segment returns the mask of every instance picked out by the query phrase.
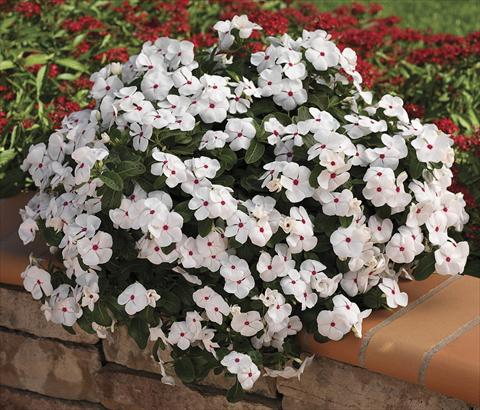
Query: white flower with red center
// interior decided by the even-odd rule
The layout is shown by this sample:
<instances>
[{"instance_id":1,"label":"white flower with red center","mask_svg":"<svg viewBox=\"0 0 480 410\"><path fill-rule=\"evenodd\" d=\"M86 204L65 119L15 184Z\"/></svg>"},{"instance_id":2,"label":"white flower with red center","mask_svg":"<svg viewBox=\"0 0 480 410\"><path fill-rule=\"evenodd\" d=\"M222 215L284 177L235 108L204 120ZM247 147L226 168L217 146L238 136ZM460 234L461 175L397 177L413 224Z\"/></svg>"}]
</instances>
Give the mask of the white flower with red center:
<instances>
[{"instance_id":1,"label":"white flower with red center","mask_svg":"<svg viewBox=\"0 0 480 410\"><path fill-rule=\"evenodd\" d=\"M23 279L23 285L26 290L31 293L33 298L37 300L41 299L43 295L48 296L52 295L53 288L51 284L51 278L50 274L46 271L36 266L30 266L20 275Z\"/></svg>"},{"instance_id":2,"label":"white flower with red center","mask_svg":"<svg viewBox=\"0 0 480 410\"><path fill-rule=\"evenodd\" d=\"M155 239L149 239L146 237L144 237L137 242L137 247L139 250L138 257L148 259L152 264L159 265L163 263L173 263L178 257L176 250L172 250L167 254L165 254L160 246Z\"/></svg>"},{"instance_id":3,"label":"white flower with red center","mask_svg":"<svg viewBox=\"0 0 480 410\"><path fill-rule=\"evenodd\" d=\"M225 132L230 136L227 140L230 144L230 148L234 151L238 151L242 149L247 150L250 145L251 141L256 135L256 131L251 118L233 118L228 120L226 125Z\"/></svg>"},{"instance_id":4,"label":"white flower with red center","mask_svg":"<svg viewBox=\"0 0 480 410\"><path fill-rule=\"evenodd\" d=\"M250 390L260 375L260 372L257 366L252 362L247 366L241 368L237 374L237 378L239 382L244 390Z\"/></svg>"},{"instance_id":5,"label":"white flower with red center","mask_svg":"<svg viewBox=\"0 0 480 410\"><path fill-rule=\"evenodd\" d=\"M218 101L211 98L205 98L201 106L199 106L199 114L202 120L206 123L219 123L224 121L227 116L227 112L229 108L229 104L227 99L225 99Z\"/></svg>"},{"instance_id":6,"label":"white flower with red center","mask_svg":"<svg viewBox=\"0 0 480 410\"><path fill-rule=\"evenodd\" d=\"M77 302L74 297L67 297L63 299L56 299L51 311L51 320L53 323L60 324L70 327L81 317L83 312L80 306Z\"/></svg>"},{"instance_id":7,"label":"white flower with red center","mask_svg":"<svg viewBox=\"0 0 480 410\"><path fill-rule=\"evenodd\" d=\"M203 319L198 312L194 311L191 311L186 313L186 318L185 320L187 328L192 335L194 339L200 339L203 337L202 332L202 326L201 321L202 323Z\"/></svg>"},{"instance_id":8,"label":"white flower with red center","mask_svg":"<svg viewBox=\"0 0 480 410\"><path fill-rule=\"evenodd\" d=\"M401 292L397 282L393 279L387 278L383 278L382 283L377 286L381 289L384 294L386 298L387 304L390 308L396 308L399 306L405 307L408 303L408 296L405 292Z\"/></svg>"},{"instance_id":9,"label":"white flower with red center","mask_svg":"<svg viewBox=\"0 0 480 410\"><path fill-rule=\"evenodd\" d=\"M278 292L272 292L268 295L266 291L265 299L269 298L273 299L267 303L269 303L269 308L267 312L267 317L275 323L278 324L282 322L289 317L292 311L292 307L288 302L287 304L284 296Z\"/></svg>"},{"instance_id":10,"label":"white flower with red center","mask_svg":"<svg viewBox=\"0 0 480 410\"><path fill-rule=\"evenodd\" d=\"M292 269L281 279L280 284L285 295L292 295L301 297L305 291L307 287L307 285L296 269Z\"/></svg>"},{"instance_id":11,"label":"white flower with red center","mask_svg":"<svg viewBox=\"0 0 480 410\"><path fill-rule=\"evenodd\" d=\"M264 326L260 314L256 311L248 311L250 312L240 313L234 314L231 322L231 326L233 330L239 333L243 336L250 337L255 335L264 328Z\"/></svg>"},{"instance_id":12,"label":"white flower with red center","mask_svg":"<svg viewBox=\"0 0 480 410\"><path fill-rule=\"evenodd\" d=\"M350 216L351 212L350 211L351 209L350 204L353 199L353 193L349 190L345 189L341 192L331 192L318 188L314 193L313 198L320 202L322 205L322 211L325 215L334 216L332 215L341 216Z\"/></svg>"},{"instance_id":13,"label":"white flower with red center","mask_svg":"<svg viewBox=\"0 0 480 410\"><path fill-rule=\"evenodd\" d=\"M187 350L190 346L190 345L193 340L193 336L187 326L186 321L176 322L172 323L167 339L169 343L173 345L177 345L181 350Z\"/></svg>"},{"instance_id":14,"label":"white flower with red center","mask_svg":"<svg viewBox=\"0 0 480 410\"><path fill-rule=\"evenodd\" d=\"M151 166L151 173L154 175L162 176L163 174L166 178L166 184L171 188L187 180L186 169L185 165L179 158L174 155L167 153L162 152L155 148L153 148L152 156L157 162Z\"/></svg>"},{"instance_id":15,"label":"white flower with red center","mask_svg":"<svg viewBox=\"0 0 480 410\"><path fill-rule=\"evenodd\" d=\"M314 133L322 128L331 132L335 131L340 127L340 123L329 113L326 111L320 111L318 108L312 107L308 109L310 114L313 118L308 121L310 125L310 132Z\"/></svg>"},{"instance_id":16,"label":"white flower with red center","mask_svg":"<svg viewBox=\"0 0 480 410\"><path fill-rule=\"evenodd\" d=\"M399 232L393 235L390 240L385 247L387 256L394 262L397 263L409 263L413 261L415 257L415 246L413 238L409 235L405 233L403 234Z\"/></svg>"},{"instance_id":17,"label":"white flower with red center","mask_svg":"<svg viewBox=\"0 0 480 410\"><path fill-rule=\"evenodd\" d=\"M303 87L301 80L283 79L282 82L282 90L278 93L273 96L273 101L287 111L292 111L298 106L304 104L307 100L307 91Z\"/></svg>"},{"instance_id":18,"label":"white flower with red center","mask_svg":"<svg viewBox=\"0 0 480 410\"><path fill-rule=\"evenodd\" d=\"M90 148L85 146L77 149L71 153L72 159L74 159L77 164L74 174L75 176L75 183L78 185L82 183L87 182L90 178L90 173L91 169L96 162L102 160L108 156L108 150L101 148ZM37 167L43 168L40 162Z\"/></svg>"},{"instance_id":19,"label":"white flower with red center","mask_svg":"<svg viewBox=\"0 0 480 410\"><path fill-rule=\"evenodd\" d=\"M369 218L368 223L368 227L370 230L373 243L380 243L380 244L388 242L391 237L393 229L393 224L391 220L387 218L383 219L376 215L374 215Z\"/></svg>"},{"instance_id":20,"label":"white flower with red center","mask_svg":"<svg viewBox=\"0 0 480 410\"><path fill-rule=\"evenodd\" d=\"M447 157L451 150L451 146L453 145L453 140L446 134L439 130L436 125L429 124L424 126L420 135L418 135L416 139L411 142L411 145L415 148L417 157L420 162L447 162Z\"/></svg>"},{"instance_id":21,"label":"white flower with red center","mask_svg":"<svg viewBox=\"0 0 480 410\"><path fill-rule=\"evenodd\" d=\"M244 89L242 85L238 85L235 89L229 102L229 108L228 112L231 114L245 114L250 107L251 103L248 99L241 97L244 93Z\"/></svg>"},{"instance_id":22,"label":"white flower with red center","mask_svg":"<svg viewBox=\"0 0 480 410\"><path fill-rule=\"evenodd\" d=\"M125 306L125 310L127 314L132 315L141 311L147 307L148 303L148 297L146 288L139 282L135 282L127 287L117 298L117 303L122 306Z\"/></svg>"},{"instance_id":23,"label":"white flower with red center","mask_svg":"<svg viewBox=\"0 0 480 410\"><path fill-rule=\"evenodd\" d=\"M236 210L226 221L225 236L229 238L233 237L239 243L243 244L247 241L250 230L254 227L254 221L250 216L239 210Z\"/></svg>"},{"instance_id":24,"label":"white flower with red center","mask_svg":"<svg viewBox=\"0 0 480 410\"><path fill-rule=\"evenodd\" d=\"M351 329L348 319L344 313L339 311L333 311L323 310L318 314L317 319L317 328L319 333L323 336L335 341L342 339L344 335L348 333Z\"/></svg>"},{"instance_id":25,"label":"white flower with red center","mask_svg":"<svg viewBox=\"0 0 480 410\"><path fill-rule=\"evenodd\" d=\"M176 68L180 65L185 66L190 66L192 63L195 64L194 61L194 44L189 41L178 41L174 40L176 41L171 41L167 48L166 57L169 62L170 68Z\"/></svg>"},{"instance_id":26,"label":"white flower with red center","mask_svg":"<svg viewBox=\"0 0 480 410\"><path fill-rule=\"evenodd\" d=\"M284 128L284 134L282 140L283 142L293 140L293 144L296 146L304 146L303 137L310 132L310 123L307 121L301 121L296 124L291 124Z\"/></svg>"},{"instance_id":27,"label":"white flower with red center","mask_svg":"<svg viewBox=\"0 0 480 410\"><path fill-rule=\"evenodd\" d=\"M297 203L313 195L314 190L309 183L310 174L310 170L306 167L293 162L290 162L283 168L280 180L281 184L286 190L286 195L289 200L294 203Z\"/></svg>"},{"instance_id":28,"label":"white flower with red center","mask_svg":"<svg viewBox=\"0 0 480 410\"><path fill-rule=\"evenodd\" d=\"M397 176L395 184L395 189L393 193L389 199L387 204L392 208L391 215L401 212L403 212L410 203L412 199L412 195L405 192L404 183L407 180L408 176L407 172L403 171Z\"/></svg>"},{"instance_id":29,"label":"white flower with red center","mask_svg":"<svg viewBox=\"0 0 480 410\"><path fill-rule=\"evenodd\" d=\"M216 232L211 232L205 237L197 237L196 241L197 243L197 248L200 254L203 258L202 266L207 268L213 272L218 270L221 265L221 261L226 254L226 241L223 235Z\"/></svg>"},{"instance_id":30,"label":"white flower with red center","mask_svg":"<svg viewBox=\"0 0 480 410\"><path fill-rule=\"evenodd\" d=\"M286 275L290 270L294 268L295 262L290 259L286 259L283 255L277 254L272 257L268 252L262 252L257 263L256 268L259 274L261 279L266 282L270 282L274 280L278 277L282 277Z\"/></svg>"},{"instance_id":31,"label":"white flower with red center","mask_svg":"<svg viewBox=\"0 0 480 410\"><path fill-rule=\"evenodd\" d=\"M149 125L156 129L161 129L166 127L175 122L175 118L169 110L165 109L154 110L149 112L145 115L144 122L145 125Z\"/></svg>"},{"instance_id":32,"label":"white flower with red center","mask_svg":"<svg viewBox=\"0 0 480 410\"><path fill-rule=\"evenodd\" d=\"M25 245L35 240L36 233L39 229L38 225L35 221L34 219L29 218L24 220L23 221L18 230L18 234L24 245Z\"/></svg>"},{"instance_id":33,"label":"white flower with red center","mask_svg":"<svg viewBox=\"0 0 480 410\"><path fill-rule=\"evenodd\" d=\"M250 271L248 264L245 260L241 259L233 255L231 255L222 261L220 270L220 274L224 277L225 281L224 289L227 293L231 293L240 299L244 299L255 285L255 283Z\"/></svg>"},{"instance_id":34,"label":"white flower with red center","mask_svg":"<svg viewBox=\"0 0 480 410\"><path fill-rule=\"evenodd\" d=\"M123 87L123 83L115 74L106 78L99 76L90 79L94 81L94 84L91 90L91 96L97 100L101 100L104 96L108 95L112 96Z\"/></svg>"},{"instance_id":35,"label":"white flower with red center","mask_svg":"<svg viewBox=\"0 0 480 410\"><path fill-rule=\"evenodd\" d=\"M252 34L253 30L262 30L262 27L257 24L250 21L249 20L247 15L243 15L239 16L235 15L231 21L232 25L232 28L239 30L239 37L243 39L249 38Z\"/></svg>"},{"instance_id":36,"label":"white flower with red center","mask_svg":"<svg viewBox=\"0 0 480 410\"><path fill-rule=\"evenodd\" d=\"M333 247L335 254L340 258L350 258L359 257L362 253L365 245L370 238L364 229L351 225L350 227L346 228L341 227L334 231L330 237L330 241Z\"/></svg>"},{"instance_id":37,"label":"white flower with red center","mask_svg":"<svg viewBox=\"0 0 480 410\"><path fill-rule=\"evenodd\" d=\"M314 249L318 242L317 236L311 235L307 236L291 233L286 240L291 252L295 254L302 252L302 251L307 252Z\"/></svg>"},{"instance_id":38,"label":"white flower with red center","mask_svg":"<svg viewBox=\"0 0 480 410\"><path fill-rule=\"evenodd\" d=\"M334 191L339 187L344 184L350 179L350 175L348 171L352 166L349 164L345 164L338 167L334 171L330 171L326 169L321 172L317 178L317 181L320 187L321 188L328 191Z\"/></svg>"},{"instance_id":39,"label":"white flower with red center","mask_svg":"<svg viewBox=\"0 0 480 410\"><path fill-rule=\"evenodd\" d=\"M250 60L253 65L257 67L257 71L261 74L261 73L275 65L276 59L278 53L277 48L272 46L268 46L264 51L260 51L252 54Z\"/></svg>"},{"instance_id":40,"label":"white flower with red center","mask_svg":"<svg viewBox=\"0 0 480 410\"><path fill-rule=\"evenodd\" d=\"M181 241L177 243L177 250L179 254L180 263L185 269L194 268L198 268L202 266L203 256L201 256L197 248L197 243L195 239L184 235Z\"/></svg>"},{"instance_id":41,"label":"white flower with red center","mask_svg":"<svg viewBox=\"0 0 480 410\"><path fill-rule=\"evenodd\" d=\"M143 78L140 86L143 93L147 99L154 101L160 101L165 99L169 94L170 90L174 84L172 78L164 71L160 69L153 69L148 72Z\"/></svg>"},{"instance_id":42,"label":"white flower with red center","mask_svg":"<svg viewBox=\"0 0 480 410\"><path fill-rule=\"evenodd\" d=\"M153 128L149 125L145 125L141 126L135 122L130 125L130 134L133 138L133 145L134 149L138 151L145 152L148 146L148 143L152 135Z\"/></svg>"},{"instance_id":43,"label":"white flower with red center","mask_svg":"<svg viewBox=\"0 0 480 410\"><path fill-rule=\"evenodd\" d=\"M82 258L83 263L88 266L95 266L106 263L109 261L113 253L111 248L113 244L112 236L108 233L99 231L91 239L84 237L77 242L77 249Z\"/></svg>"},{"instance_id":44,"label":"white flower with red center","mask_svg":"<svg viewBox=\"0 0 480 410\"><path fill-rule=\"evenodd\" d=\"M315 69L319 71L326 71L330 67L334 67L339 63L340 57L340 53L334 43L325 39L321 37L317 37L310 41L309 48L305 52L305 56L308 61L311 62Z\"/></svg>"},{"instance_id":45,"label":"white flower with red center","mask_svg":"<svg viewBox=\"0 0 480 410\"><path fill-rule=\"evenodd\" d=\"M218 148L223 148L225 145L229 136L228 134L222 131L218 131L208 130L203 136L198 150L208 149L206 150L212 150Z\"/></svg>"},{"instance_id":46,"label":"white flower with red center","mask_svg":"<svg viewBox=\"0 0 480 410\"><path fill-rule=\"evenodd\" d=\"M469 252L469 245L466 241L455 243L452 239L442 245L434 252L435 260L435 271L440 274L445 275L454 275L463 273Z\"/></svg>"},{"instance_id":47,"label":"white flower with red center","mask_svg":"<svg viewBox=\"0 0 480 410\"><path fill-rule=\"evenodd\" d=\"M408 122L408 115L406 111L403 107L403 101L400 97L392 96L387 94L382 97L377 105L381 108L383 108L385 115L391 117L395 117L404 122Z\"/></svg>"},{"instance_id":48,"label":"white flower with red center","mask_svg":"<svg viewBox=\"0 0 480 410\"><path fill-rule=\"evenodd\" d=\"M207 316L209 320L218 324L221 325L223 321L223 316L226 316L230 314L230 308L223 298L211 288L206 286L194 292L192 296L194 301L199 307L204 308Z\"/></svg>"},{"instance_id":49,"label":"white flower with red center","mask_svg":"<svg viewBox=\"0 0 480 410\"><path fill-rule=\"evenodd\" d=\"M388 168L373 167L368 169L364 176L364 180L366 184L362 191L363 196L367 199L376 207L380 207L388 203L393 196L396 190L395 180L395 176L392 169Z\"/></svg>"},{"instance_id":50,"label":"white flower with red center","mask_svg":"<svg viewBox=\"0 0 480 410\"><path fill-rule=\"evenodd\" d=\"M263 70L260 74L258 80L258 86L261 91L262 97L269 97L273 95L278 95L283 89L283 73L281 67L276 66Z\"/></svg>"},{"instance_id":51,"label":"white flower with red center","mask_svg":"<svg viewBox=\"0 0 480 410\"><path fill-rule=\"evenodd\" d=\"M179 242L182 238L183 217L179 214L175 212L155 212L148 225L148 232L153 236L160 247L166 247L174 243ZM156 198L150 198L145 201L146 206L151 209L150 202L158 203L160 201Z\"/></svg>"},{"instance_id":52,"label":"white flower with red center","mask_svg":"<svg viewBox=\"0 0 480 410\"><path fill-rule=\"evenodd\" d=\"M446 215L442 212L437 211L430 216L426 223L426 227L428 231L429 241L434 245L441 245L448 240L447 223L447 219Z\"/></svg>"},{"instance_id":53,"label":"white flower with red center","mask_svg":"<svg viewBox=\"0 0 480 410\"><path fill-rule=\"evenodd\" d=\"M225 356L221 361L222 365L227 368L228 372L232 374L236 374L243 368L249 367L252 362L251 358L248 355L234 351L232 351Z\"/></svg>"},{"instance_id":54,"label":"white flower with red center","mask_svg":"<svg viewBox=\"0 0 480 410\"><path fill-rule=\"evenodd\" d=\"M306 69L305 65L302 61L302 53L293 50L289 50L281 54L277 59L276 64L283 64L283 71L286 77L293 80L303 80L306 76Z\"/></svg>"},{"instance_id":55,"label":"white flower with red center","mask_svg":"<svg viewBox=\"0 0 480 410\"><path fill-rule=\"evenodd\" d=\"M194 76L189 68L185 67L181 67L175 71L172 75L173 85L177 88L180 95L185 96L191 96L195 95L200 91L202 87L198 78Z\"/></svg>"},{"instance_id":56,"label":"white flower with red center","mask_svg":"<svg viewBox=\"0 0 480 410\"><path fill-rule=\"evenodd\" d=\"M381 138L381 139L385 147L376 148L372 149L368 149L365 151L365 155L372 167L376 167L391 168L392 170L396 170L399 164L400 159L407 157L408 153L408 149L403 137L399 135L395 135L392 137L384 133Z\"/></svg>"}]
</instances>

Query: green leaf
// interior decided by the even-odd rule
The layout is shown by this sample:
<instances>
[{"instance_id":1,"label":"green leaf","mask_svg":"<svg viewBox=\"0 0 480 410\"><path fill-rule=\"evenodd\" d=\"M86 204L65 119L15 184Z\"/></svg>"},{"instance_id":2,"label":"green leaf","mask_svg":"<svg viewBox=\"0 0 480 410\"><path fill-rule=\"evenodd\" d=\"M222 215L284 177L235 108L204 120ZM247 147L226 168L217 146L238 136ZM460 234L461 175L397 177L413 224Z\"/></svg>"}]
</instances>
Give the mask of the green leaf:
<instances>
[{"instance_id":1,"label":"green leaf","mask_svg":"<svg viewBox=\"0 0 480 410\"><path fill-rule=\"evenodd\" d=\"M311 171L309 178L309 183L313 188L317 188L319 186L318 183L318 177L323 169L324 168L319 165L315 165Z\"/></svg>"},{"instance_id":2,"label":"green leaf","mask_svg":"<svg viewBox=\"0 0 480 410\"><path fill-rule=\"evenodd\" d=\"M174 208L174 211L178 213L182 216L184 224L189 222L190 221L192 216L192 212L188 207L189 200L187 200L177 204Z\"/></svg>"},{"instance_id":3,"label":"green leaf","mask_svg":"<svg viewBox=\"0 0 480 410\"><path fill-rule=\"evenodd\" d=\"M373 309L377 309L381 308L384 304L385 301L383 292L378 288L374 287L362 296L362 300L366 307Z\"/></svg>"},{"instance_id":4,"label":"green leaf","mask_svg":"<svg viewBox=\"0 0 480 410\"><path fill-rule=\"evenodd\" d=\"M211 222L213 221L208 218L205 219L200 221L198 221L198 232L200 236L205 237L212 231L213 223Z\"/></svg>"},{"instance_id":5,"label":"green leaf","mask_svg":"<svg viewBox=\"0 0 480 410\"><path fill-rule=\"evenodd\" d=\"M418 161L416 154L414 151L410 151L409 154L409 168L408 170L411 178L415 179L419 179L421 176L424 168L425 168L423 164Z\"/></svg>"},{"instance_id":6,"label":"green leaf","mask_svg":"<svg viewBox=\"0 0 480 410\"><path fill-rule=\"evenodd\" d=\"M100 175L100 179L104 182L106 186L115 191L122 191L124 186L123 181L120 175L112 171L107 170Z\"/></svg>"},{"instance_id":7,"label":"green leaf","mask_svg":"<svg viewBox=\"0 0 480 410\"><path fill-rule=\"evenodd\" d=\"M76 333L74 329L70 326L63 325L61 326L65 329L64 330L73 335L76 335Z\"/></svg>"},{"instance_id":8,"label":"green leaf","mask_svg":"<svg viewBox=\"0 0 480 410\"><path fill-rule=\"evenodd\" d=\"M122 197L122 192L120 191L115 191L106 187L102 187L101 192L101 197L102 209L105 210L117 208L120 206Z\"/></svg>"},{"instance_id":9,"label":"green leaf","mask_svg":"<svg viewBox=\"0 0 480 410\"><path fill-rule=\"evenodd\" d=\"M139 317L133 317L128 326L128 334L133 338L140 349L145 349L147 345L149 336L149 328L147 322Z\"/></svg>"},{"instance_id":10,"label":"green leaf","mask_svg":"<svg viewBox=\"0 0 480 410\"><path fill-rule=\"evenodd\" d=\"M146 172L146 168L144 164L140 162L136 161L132 161L126 160L128 161L123 161L119 163L116 167L116 171L120 176L122 178L130 177L144 174Z\"/></svg>"},{"instance_id":11,"label":"green leaf","mask_svg":"<svg viewBox=\"0 0 480 410\"><path fill-rule=\"evenodd\" d=\"M176 359L174 363L174 367L176 374L182 382L187 383L192 383L195 379L195 371L194 366L192 360L188 357L184 356Z\"/></svg>"},{"instance_id":12,"label":"green leaf","mask_svg":"<svg viewBox=\"0 0 480 410\"><path fill-rule=\"evenodd\" d=\"M76 60L69 58L62 58L64 59L60 59L56 60L56 63L63 66L74 70L77 71L83 72L87 71L87 68L82 64Z\"/></svg>"},{"instance_id":13,"label":"green leaf","mask_svg":"<svg viewBox=\"0 0 480 410\"><path fill-rule=\"evenodd\" d=\"M430 252L423 256L419 261L414 271L413 270L413 275L416 280L424 280L428 278L435 270L435 260L434 253Z\"/></svg>"},{"instance_id":14,"label":"green leaf","mask_svg":"<svg viewBox=\"0 0 480 410\"><path fill-rule=\"evenodd\" d=\"M228 147L224 147L224 148L217 150L213 151L212 153L220 160L222 167L226 170L230 170L236 165L237 161L237 156L234 151L233 151Z\"/></svg>"},{"instance_id":15,"label":"green leaf","mask_svg":"<svg viewBox=\"0 0 480 410\"><path fill-rule=\"evenodd\" d=\"M226 397L229 402L234 403L242 400L244 396L245 393L239 381L237 379L235 383L227 392L227 393Z\"/></svg>"},{"instance_id":16,"label":"green leaf","mask_svg":"<svg viewBox=\"0 0 480 410\"><path fill-rule=\"evenodd\" d=\"M34 65L42 64L46 64L54 55L54 54L47 55L43 54L32 54L30 55L24 59L24 65L28 67Z\"/></svg>"},{"instance_id":17,"label":"green leaf","mask_svg":"<svg viewBox=\"0 0 480 410\"><path fill-rule=\"evenodd\" d=\"M256 162L260 159L261 159L265 151L265 145L261 143L259 143L255 138L253 139L252 139L251 143L245 154L245 162L248 164L252 164Z\"/></svg>"},{"instance_id":18,"label":"green leaf","mask_svg":"<svg viewBox=\"0 0 480 410\"><path fill-rule=\"evenodd\" d=\"M16 153L14 149L10 149L0 152L0 167L2 167L9 163L16 155Z\"/></svg>"},{"instance_id":19,"label":"green leaf","mask_svg":"<svg viewBox=\"0 0 480 410\"><path fill-rule=\"evenodd\" d=\"M43 65L38 71L36 77L36 95L37 99L39 99L41 92L42 86L46 71L46 65Z\"/></svg>"},{"instance_id":20,"label":"green leaf","mask_svg":"<svg viewBox=\"0 0 480 410\"><path fill-rule=\"evenodd\" d=\"M112 322L112 319L106 306L106 305L101 302L97 302L95 305L94 309L92 312L92 317L93 321L100 325L105 326L110 326Z\"/></svg>"},{"instance_id":21,"label":"green leaf","mask_svg":"<svg viewBox=\"0 0 480 410\"><path fill-rule=\"evenodd\" d=\"M12 61L6 60L0 62L0 71L7 70L15 67L15 65Z\"/></svg>"}]
</instances>

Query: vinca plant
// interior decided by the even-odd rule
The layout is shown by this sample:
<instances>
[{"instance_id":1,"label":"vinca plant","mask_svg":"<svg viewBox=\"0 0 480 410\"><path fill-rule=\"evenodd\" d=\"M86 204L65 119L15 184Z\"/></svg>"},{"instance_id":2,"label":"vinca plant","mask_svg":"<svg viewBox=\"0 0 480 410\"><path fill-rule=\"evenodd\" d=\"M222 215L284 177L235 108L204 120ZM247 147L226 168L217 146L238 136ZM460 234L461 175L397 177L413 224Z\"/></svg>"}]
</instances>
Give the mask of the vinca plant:
<instances>
[{"instance_id":1,"label":"vinca plant","mask_svg":"<svg viewBox=\"0 0 480 410\"><path fill-rule=\"evenodd\" d=\"M18 232L24 243L30 243L39 232L54 254L48 263L33 258L22 275L25 288L41 302L46 319L73 331L73 324L102 338L122 324L143 350L149 345L167 383L171 383L173 371L185 384L201 380L211 371L231 376L234 381L227 398L235 402L264 374L274 377L299 376L311 359L302 357L296 336L301 330L313 334L318 341L339 340L350 331L361 338L363 321L373 309L406 307L409 296L400 290L399 280L425 279L434 272L453 276L463 272L470 247L458 236L468 219L462 194L450 193L454 155L451 137L434 126L409 117L400 97L387 94L379 98L362 89L362 77L356 70L357 54L350 48L339 49L324 30L304 31L299 38L263 36L261 27L242 15L216 23L217 45L197 51L192 43L164 37L148 42L124 64L113 62L91 76L95 107L68 115L45 143L32 145L22 166L40 190L22 212L23 222ZM162 360L159 350L169 351L171 360Z\"/></svg>"}]
</instances>

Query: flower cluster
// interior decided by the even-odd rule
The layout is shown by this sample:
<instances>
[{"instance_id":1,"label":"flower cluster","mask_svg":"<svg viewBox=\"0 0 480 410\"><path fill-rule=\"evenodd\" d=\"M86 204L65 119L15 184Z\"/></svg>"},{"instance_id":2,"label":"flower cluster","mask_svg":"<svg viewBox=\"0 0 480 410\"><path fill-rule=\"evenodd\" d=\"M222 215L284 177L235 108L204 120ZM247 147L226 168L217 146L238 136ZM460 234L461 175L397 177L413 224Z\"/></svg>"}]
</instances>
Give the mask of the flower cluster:
<instances>
[{"instance_id":1,"label":"flower cluster","mask_svg":"<svg viewBox=\"0 0 480 410\"><path fill-rule=\"evenodd\" d=\"M319 340L338 340L351 331L361 338L363 320L374 308L406 306L409 297L398 288L399 277L423 279L435 271L449 276L463 273L469 245L456 239L468 219L462 194L450 193L453 158L452 139L435 125L409 119L401 98L387 94L374 103L373 94L362 90L362 77L356 70L357 55L351 48L339 49L324 30L304 31L301 37L269 37L261 52L248 53L263 28L243 15L217 23L218 46L195 54L193 43L163 37L146 44L124 64L112 63L91 76L95 108L68 115L46 143L32 145L22 166L40 190L23 211L19 234L24 243L32 242L38 230L61 262L47 269L34 260L23 274L25 286L36 300L41 298L46 319L69 327L77 323L88 332L102 335L116 322L128 325L130 335L144 348L150 338L157 348L171 349L176 374L187 383L204 377L209 370L225 368L238 379L234 389L250 389L263 370L270 375L290 377L301 372L295 335L304 328Z\"/></svg>"}]
</instances>

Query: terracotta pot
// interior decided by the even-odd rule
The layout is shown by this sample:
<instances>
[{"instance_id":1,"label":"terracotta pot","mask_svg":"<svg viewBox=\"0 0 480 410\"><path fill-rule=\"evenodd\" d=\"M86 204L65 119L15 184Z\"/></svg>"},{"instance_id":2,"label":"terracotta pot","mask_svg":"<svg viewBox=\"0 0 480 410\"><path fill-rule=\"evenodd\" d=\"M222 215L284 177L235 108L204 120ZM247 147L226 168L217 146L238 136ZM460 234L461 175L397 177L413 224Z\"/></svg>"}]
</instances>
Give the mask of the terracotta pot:
<instances>
[{"instance_id":1,"label":"terracotta pot","mask_svg":"<svg viewBox=\"0 0 480 410\"><path fill-rule=\"evenodd\" d=\"M19 238L17 233L21 220L19 210L25 206L34 194L32 191L26 193L22 193L10 198L0 199L0 282L13 285L22 285L22 279L20 275L25 269L29 262L29 256L31 252L38 256L45 255L46 247L41 245L41 240L38 240L26 246L22 242Z\"/></svg>"}]
</instances>

